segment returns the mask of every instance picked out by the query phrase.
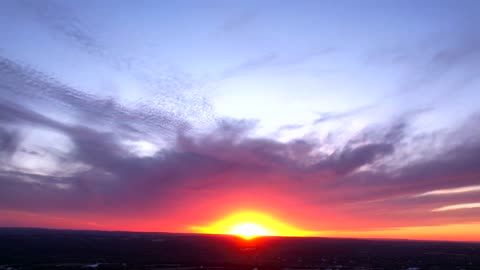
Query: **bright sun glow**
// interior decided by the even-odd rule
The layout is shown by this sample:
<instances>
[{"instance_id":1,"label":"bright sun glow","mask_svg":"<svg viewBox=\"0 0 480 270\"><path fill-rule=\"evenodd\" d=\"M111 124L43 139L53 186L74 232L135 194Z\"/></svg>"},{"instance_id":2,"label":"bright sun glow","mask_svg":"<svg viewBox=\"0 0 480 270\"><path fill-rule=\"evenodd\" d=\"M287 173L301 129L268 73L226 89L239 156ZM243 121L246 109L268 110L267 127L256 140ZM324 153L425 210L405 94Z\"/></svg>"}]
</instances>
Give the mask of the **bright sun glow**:
<instances>
[{"instance_id":1,"label":"bright sun glow","mask_svg":"<svg viewBox=\"0 0 480 270\"><path fill-rule=\"evenodd\" d=\"M241 213L234 214L204 227L190 227L194 232L214 234L229 234L238 236L248 240L261 236L306 236L313 235L313 232L305 231L294 228L267 215L255 212L239 212Z\"/></svg>"},{"instance_id":2,"label":"bright sun glow","mask_svg":"<svg viewBox=\"0 0 480 270\"><path fill-rule=\"evenodd\" d=\"M265 236L272 235L272 234L269 230L265 228L260 225L253 223L242 223L244 224L239 224L233 227L231 231L228 233L242 237L246 239L251 239L260 236Z\"/></svg>"}]
</instances>

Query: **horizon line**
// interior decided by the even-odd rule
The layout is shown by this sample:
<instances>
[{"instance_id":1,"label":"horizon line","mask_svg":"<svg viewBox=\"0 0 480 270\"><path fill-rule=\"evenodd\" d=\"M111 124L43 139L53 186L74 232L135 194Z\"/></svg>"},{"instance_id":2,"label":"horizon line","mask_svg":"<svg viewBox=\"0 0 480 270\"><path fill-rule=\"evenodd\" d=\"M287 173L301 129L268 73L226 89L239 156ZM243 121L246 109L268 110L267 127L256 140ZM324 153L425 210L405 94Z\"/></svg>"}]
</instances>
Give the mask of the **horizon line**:
<instances>
[{"instance_id":1,"label":"horizon line","mask_svg":"<svg viewBox=\"0 0 480 270\"><path fill-rule=\"evenodd\" d=\"M88 229L55 228L39 227L24 227L20 226L16 227L0 226L0 230L9 229L19 230L23 229L38 230L61 231L73 231L96 232L100 232L113 233L117 232L122 233L147 233L159 234L182 235L216 236L222 236L236 238L242 239L239 236L231 234L198 233L196 232L176 232L154 231L139 231L117 230ZM414 239L402 238L372 238L352 237L318 236L282 236L269 235L265 236L259 236L249 240L244 241L251 241L255 239L264 238L310 238L325 239L348 240L358 240L381 241L398 241L421 242L438 242L457 243L476 244L480 244L480 241L456 240Z\"/></svg>"}]
</instances>

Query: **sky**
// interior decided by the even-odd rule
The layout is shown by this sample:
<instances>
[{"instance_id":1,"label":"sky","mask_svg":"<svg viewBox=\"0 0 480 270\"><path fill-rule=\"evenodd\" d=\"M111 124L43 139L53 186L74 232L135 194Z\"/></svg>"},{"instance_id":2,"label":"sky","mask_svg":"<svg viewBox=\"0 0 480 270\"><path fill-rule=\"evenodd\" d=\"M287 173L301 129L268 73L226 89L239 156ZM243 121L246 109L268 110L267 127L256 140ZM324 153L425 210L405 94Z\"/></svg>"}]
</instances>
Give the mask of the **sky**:
<instances>
[{"instance_id":1,"label":"sky","mask_svg":"<svg viewBox=\"0 0 480 270\"><path fill-rule=\"evenodd\" d=\"M20 1L0 0L0 226L109 230L220 233L241 222L257 222L280 235L480 241L480 34L479 1L155 1Z\"/></svg>"}]
</instances>

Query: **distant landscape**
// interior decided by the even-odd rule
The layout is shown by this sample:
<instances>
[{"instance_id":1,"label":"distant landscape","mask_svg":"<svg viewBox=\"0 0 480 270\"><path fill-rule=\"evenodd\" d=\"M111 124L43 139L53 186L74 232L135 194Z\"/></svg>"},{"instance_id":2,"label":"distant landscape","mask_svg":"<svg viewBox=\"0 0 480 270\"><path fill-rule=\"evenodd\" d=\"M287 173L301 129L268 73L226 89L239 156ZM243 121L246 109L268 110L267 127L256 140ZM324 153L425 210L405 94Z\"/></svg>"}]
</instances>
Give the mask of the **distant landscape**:
<instances>
[{"instance_id":1,"label":"distant landscape","mask_svg":"<svg viewBox=\"0 0 480 270\"><path fill-rule=\"evenodd\" d=\"M419 241L378 240L326 238L310 237L263 237L247 240L235 236L217 235L155 233L87 231L8 228L1 228L0 233L0 269L84 269L88 268L105 269L175 269L179 270L200 269L348 269L480 269L480 243Z\"/></svg>"}]
</instances>

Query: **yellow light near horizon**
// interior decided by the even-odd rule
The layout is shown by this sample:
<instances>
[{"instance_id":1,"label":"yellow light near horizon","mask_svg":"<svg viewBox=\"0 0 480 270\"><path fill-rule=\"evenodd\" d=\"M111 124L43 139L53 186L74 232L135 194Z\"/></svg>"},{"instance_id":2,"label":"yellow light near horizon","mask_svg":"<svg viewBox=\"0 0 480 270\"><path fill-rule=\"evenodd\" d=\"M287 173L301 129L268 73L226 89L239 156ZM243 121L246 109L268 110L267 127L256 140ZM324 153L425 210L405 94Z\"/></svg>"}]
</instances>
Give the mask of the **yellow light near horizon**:
<instances>
[{"instance_id":1,"label":"yellow light near horizon","mask_svg":"<svg viewBox=\"0 0 480 270\"><path fill-rule=\"evenodd\" d=\"M226 217L207 226L203 227L196 226L190 228L193 232L212 234L226 234L238 236L248 240L261 236L308 236L313 235L313 232L305 231L294 228L267 215L256 212L241 212Z\"/></svg>"},{"instance_id":2,"label":"yellow light near horizon","mask_svg":"<svg viewBox=\"0 0 480 270\"><path fill-rule=\"evenodd\" d=\"M236 235L241 237L245 239L251 239L260 236L265 236L272 235L272 234L269 230L265 228L260 225L253 223L243 223L235 226L230 230L229 234Z\"/></svg>"}]
</instances>

